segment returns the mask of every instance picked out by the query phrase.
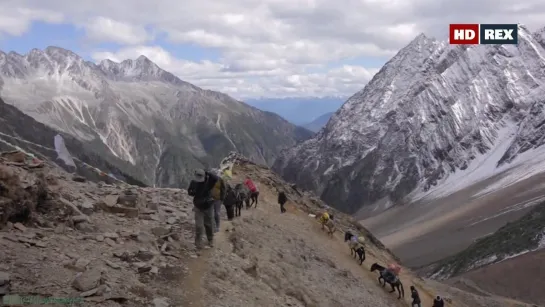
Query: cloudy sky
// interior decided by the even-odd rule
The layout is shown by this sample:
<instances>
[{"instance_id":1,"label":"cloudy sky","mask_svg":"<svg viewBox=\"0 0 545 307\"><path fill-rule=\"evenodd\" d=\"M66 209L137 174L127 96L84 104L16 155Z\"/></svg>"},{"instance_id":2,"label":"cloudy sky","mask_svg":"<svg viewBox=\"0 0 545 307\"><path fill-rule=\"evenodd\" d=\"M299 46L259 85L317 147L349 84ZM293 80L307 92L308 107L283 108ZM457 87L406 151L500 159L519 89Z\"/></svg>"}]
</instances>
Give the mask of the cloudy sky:
<instances>
[{"instance_id":1,"label":"cloudy sky","mask_svg":"<svg viewBox=\"0 0 545 307\"><path fill-rule=\"evenodd\" d=\"M106 58L116 61L145 55L163 68L196 85L228 93L238 98L260 97L350 95L361 89L389 58L421 32L442 39L447 37L449 23L507 23L522 22L533 30L545 25L545 1L531 0L518 1L504 0L252 0L40 0L0 0L0 50L25 53L34 48L44 48L51 45L67 48L92 61L99 61Z\"/></svg>"}]
</instances>

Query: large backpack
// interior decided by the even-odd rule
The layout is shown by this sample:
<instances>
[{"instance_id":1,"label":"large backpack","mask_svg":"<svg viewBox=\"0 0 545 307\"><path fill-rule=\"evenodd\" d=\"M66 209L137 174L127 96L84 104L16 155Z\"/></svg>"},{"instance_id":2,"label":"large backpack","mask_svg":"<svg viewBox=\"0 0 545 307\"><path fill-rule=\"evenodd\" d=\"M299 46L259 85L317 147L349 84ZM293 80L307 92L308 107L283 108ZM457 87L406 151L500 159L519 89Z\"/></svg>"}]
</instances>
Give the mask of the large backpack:
<instances>
[{"instance_id":1,"label":"large backpack","mask_svg":"<svg viewBox=\"0 0 545 307\"><path fill-rule=\"evenodd\" d=\"M216 200L221 200L221 188L222 180L223 179L219 178L212 189L211 193L213 198Z\"/></svg>"}]
</instances>

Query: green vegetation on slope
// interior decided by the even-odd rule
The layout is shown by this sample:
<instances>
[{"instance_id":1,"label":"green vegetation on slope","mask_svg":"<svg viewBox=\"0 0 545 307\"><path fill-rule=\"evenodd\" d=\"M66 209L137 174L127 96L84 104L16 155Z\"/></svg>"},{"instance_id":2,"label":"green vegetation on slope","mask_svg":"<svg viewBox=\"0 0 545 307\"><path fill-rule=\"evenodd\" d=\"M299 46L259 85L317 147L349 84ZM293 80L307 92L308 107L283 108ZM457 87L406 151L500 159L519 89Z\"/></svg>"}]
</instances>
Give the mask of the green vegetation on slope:
<instances>
[{"instance_id":1,"label":"green vegetation on slope","mask_svg":"<svg viewBox=\"0 0 545 307\"><path fill-rule=\"evenodd\" d=\"M499 229L494 233L475 242L463 251L453 256L444 259L435 264L431 275L437 274L444 278L453 276L490 264L498 262L510 256L537 249L540 241L544 234L545 228L545 202L542 202L528 213L516 221L507 224Z\"/></svg>"}]
</instances>

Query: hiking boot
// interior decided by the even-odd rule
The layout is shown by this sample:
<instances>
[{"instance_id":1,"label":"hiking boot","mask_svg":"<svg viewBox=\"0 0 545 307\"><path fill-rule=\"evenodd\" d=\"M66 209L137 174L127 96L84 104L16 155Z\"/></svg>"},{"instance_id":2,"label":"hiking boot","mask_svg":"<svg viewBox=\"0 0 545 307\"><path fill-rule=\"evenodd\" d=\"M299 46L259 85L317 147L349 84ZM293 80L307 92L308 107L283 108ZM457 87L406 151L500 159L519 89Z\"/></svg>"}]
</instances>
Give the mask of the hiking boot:
<instances>
[{"instance_id":1,"label":"hiking boot","mask_svg":"<svg viewBox=\"0 0 545 307\"><path fill-rule=\"evenodd\" d=\"M215 247L214 246L214 242L213 241L209 241L208 246L211 248Z\"/></svg>"},{"instance_id":2,"label":"hiking boot","mask_svg":"<svg viewBox=\"0 0 545 307\"><path fill-rule=\"evenodd\" d=\"M198 251L203 249L203 245L201 244L195 244L195 250Z\"/></svg>"}]
</instances>

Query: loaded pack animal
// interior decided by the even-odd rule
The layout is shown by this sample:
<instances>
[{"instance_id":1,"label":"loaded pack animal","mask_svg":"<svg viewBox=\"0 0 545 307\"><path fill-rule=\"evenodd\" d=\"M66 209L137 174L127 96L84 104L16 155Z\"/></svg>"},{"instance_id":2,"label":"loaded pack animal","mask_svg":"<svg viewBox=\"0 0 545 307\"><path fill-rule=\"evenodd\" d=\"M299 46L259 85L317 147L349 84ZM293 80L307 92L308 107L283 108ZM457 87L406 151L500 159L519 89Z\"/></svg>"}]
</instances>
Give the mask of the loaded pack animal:
<instances>
[{"instance_id":1,"label":"loaded pack animal","mask_svg":"<svg viewBox=\"0 0 545 307\"><path fill-rule=\"evenodd\" d=\"M249 207L250 197L250 192L244 184L240 183L236 185L234 189L237 196L237 200L235 210L235 214L236 216L240 216L243 205L245 202L247 208Z\"/></svg>"},{"instance_id":2,"label":"loaded pack animal","mask_svg":"<svg viewBox=\"0 0 545 307\"><path fill-rule=\"evenodd\" d=\"M377 263L373 263L371 267L370 272L377 271L379 272L379 276L378 280L380 284L384 287L386 283L389 283L392 288L391 293L395 292L397 288L399 294L398 299L404 296L404 290L403 285L399 278L392 272L388 269L382 266Z\"/></svg>"},{"instance_id":3,"label":"loaded pack animal","mask_svg":"<svg viewBox=\"0 0 545 307\"><path fill-rule=\"evenodd\" d=\"M326 223L322 225L322 226L326 225L325 226L327 229L327 234L332 238L334 233L337 229L333 220L329 219Z\"/></svg>"},{"instance_id":4,"label":"loaded pack animal","mask_svg":"<svg viewBox=\"0 0 545 307\"><path fill-rule=\"evenodd\" d=\"M334 216L331 214L326 213L328 212L324 212L324 213L315 215L315 219L317 219L322 226L322 230L324 230L324 228L328 220L333 220Z\"/></svg>"},{"instance_id":5,"label":"loaded pack animal","mask_svg":"<svg viewBox=\"0 0 545 307\"><path fill-rule=\"evenodd\" d=\"M350 232L346 232L344 238L346 243L348 240L348 244L350 249L351 254L355 259L357 254L358 255L361 266L366 257L365 251L364 247L363 242L365 242L365 238L363 237L358 237L353 234Z\"/></svg>"},{"instance_id":6,"label":"loaded pack animal","mask_svg":"<svg viewBox=\"0 0 545 307\"><path fill-rule=\"evenodd\" d=\"M255 204L255 208L257 208L258 201L259 195L259 190L254 191L256 192L251 192L250 196L251 204L250 202L250 207Z\"/></svg>"},{"instance_id":7,"label":"loaded pack animal","mask_svg":"<svg viewBox=\"0 0 545 307\"><path fill-rule=\"evenodd\" d=\"M259 195L259 191L257 187L254 182L253 182L249 176L247 176L245 182L244 180L244 184L248 189L250 203L247 203L247 209L251 208L254 203L256 208L257 208L257 204Z\"/></svg>"}]
</instances>

